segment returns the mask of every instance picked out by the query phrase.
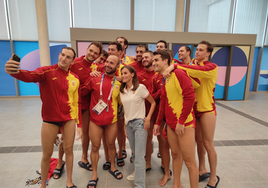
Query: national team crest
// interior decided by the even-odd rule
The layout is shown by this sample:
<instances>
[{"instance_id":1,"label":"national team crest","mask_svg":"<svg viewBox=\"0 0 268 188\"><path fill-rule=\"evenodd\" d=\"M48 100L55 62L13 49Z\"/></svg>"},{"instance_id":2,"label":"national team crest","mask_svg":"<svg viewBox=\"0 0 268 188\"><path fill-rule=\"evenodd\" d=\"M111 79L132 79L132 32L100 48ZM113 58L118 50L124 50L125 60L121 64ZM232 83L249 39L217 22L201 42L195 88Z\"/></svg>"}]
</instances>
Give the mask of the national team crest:
<instances>
[{"instance_id":1,"label":"national team crest","mask_svg":"<svg viewBox=\"0 0 268 188\"><path fill-rule=\"evenodd\" d=\"M117 85L115 85L116 92L117 91L119 90L119 86Z\"/></svg>"},{"instance_id":2,"label":"national team crest","mask_svg":"<svg viewBox=\"0 0 268 188\"><path fill-rule=\"evenodd\" d=\"M75 84L75 81L73 79L72 81L72 85L74 88Z\"/></svg>"}]
</instances>

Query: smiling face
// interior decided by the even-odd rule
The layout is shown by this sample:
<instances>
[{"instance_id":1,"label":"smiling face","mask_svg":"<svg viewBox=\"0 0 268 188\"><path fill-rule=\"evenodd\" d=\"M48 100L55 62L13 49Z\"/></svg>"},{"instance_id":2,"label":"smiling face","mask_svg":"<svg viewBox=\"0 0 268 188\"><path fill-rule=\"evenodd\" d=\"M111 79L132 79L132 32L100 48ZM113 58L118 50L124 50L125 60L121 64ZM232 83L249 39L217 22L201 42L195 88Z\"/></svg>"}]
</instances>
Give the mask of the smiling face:
<instances>
[{"instance_id":1,"label":"smiling face","mask_svg":"<svg viewBox=\"0 0 268 188\"><path fill-rule=\"evenodd\" d=\"M153 65L155 68L155 72L159 72L160 73L164 71L165 69L165 65L166 65L168 60L167 59L163 60L162 59L160 54L156 54L158 55L154 55L153 60Z\"/></svg>"},{"instance_id":2,"label":"smiling face","mask_svg":"<svg viewBox=\"0 0 268 188\"><path fill-rule=\"evenodd\" d=\"M66 49L62 49L61 53L60 53L58 58L59 60L58 64L61 69L68 71L69 68L72 62L73 64L74 60L74 54L72 50Z\"/></svg>"},{"instance_id":3,"label":"smiling face","mask_svg":"<svg viewBox=\"0 0 268 188\"><path fill-rule=\"evenodd\" d=\"M165 44L163 42L158 42L160 43L157 43L155 52L156 51L165 49Z\"/></svg>"},{"instance_id":4,"label":"smiling face","mask_svg":"<svg viewBox=\"0 0 268 188\"><path fill-rule=\"evenodd\" d=\"M151 67L153 62L153 58L150 53L144 53L142 56L142 63L145 68L147 68Z\"/></svg>"},{"instance_id":5,"label":"smiling face","mask_svg":"<svg viewBox=\"0 0 268 188\"><path fill-rule=\"evenodd\" d=\"M132 82L133 76L134 78L134 73L131 73L127 68L123 68L121 71L122 78L122 82L125 83Z\"/></svg>"},{"instance_id":6,"label":"smiling face","mask_svg":"<svg viewBox=\"0 0 268 188\"><path fill-rule=\"evenodd\" d=\"M108 50L108 54L110 55L114 55L120 58L121 51L119 51L117 50L117 46L112 44L113 45L109 45Z\"/></svg>"},{"instance_id":7,"label":"smiling face","mask_svg":"<svg viewBox=\"0 0 268 188\"><path fill-rule=\"evenodd\" d=\"M119 66L118 57L114 55L110 55L107 59L105 63L105 72L108 74L114 74L118 68Z\"/></svg>"},{"instance_id":8,"label":"smiling face","mask_svg":"<svg viewBox=\"0 0 268 188\"><path fill-rule=\"evenodd\" d=\"M189 58L190 53L191 52L187 51L185 47L180 47L182 48L179 48L178 52L178 56L180 60L183 60L187 58L188 56Z\"/></svg>"},{"instance_id":9,"label":"smiling face","mask_svg":"<svg viewBox=\"0 0 268 188\"><path fill-rule=\"evenodd\" d=\"M142 62L142 57L143 53L147 50L143 47L137 47L136 50L136 58L138 62Z\"/></svg>"},{"instance_id":10,"label":"smiling face","mask_svg":"<svg viewBox=\"0 0 268 188\"><path fill-rule=\"evenodd\" d=\"M107 58L102 54L96 59L95 63L99 65L100 64L104 63L105 62Z\"/></svg>"},{"instance_id":11,"label":"smiling face","mask_svg":"<svg viewBox=\"0 0 268 188\"><path fill-rule=\"evenodd\" d=\"M86 55L85 57L87 61L92 62L93 62L98 58L100 54L100 50L97 46L93 45L90 45L87 50Z\"/></svg>"}]
</instances>

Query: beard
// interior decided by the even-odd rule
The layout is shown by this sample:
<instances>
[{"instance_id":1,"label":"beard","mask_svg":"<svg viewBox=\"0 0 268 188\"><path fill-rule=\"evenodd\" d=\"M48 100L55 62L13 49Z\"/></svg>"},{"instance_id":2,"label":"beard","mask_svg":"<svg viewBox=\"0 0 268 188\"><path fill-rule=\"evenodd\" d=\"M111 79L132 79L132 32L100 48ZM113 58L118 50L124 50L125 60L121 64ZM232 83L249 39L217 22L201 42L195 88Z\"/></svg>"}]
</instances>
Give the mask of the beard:
<instances>
[{"instance_id":1,"label":"beard","mask_svg":"<svg viewBox=\"0 0 268 188\"><path fill-rule=\"evenodd\" d=\"M107 74L111 74L115 73L117 69L111 69L107 67L105 67L105 71Z\"/></svg>"}]
</instances>

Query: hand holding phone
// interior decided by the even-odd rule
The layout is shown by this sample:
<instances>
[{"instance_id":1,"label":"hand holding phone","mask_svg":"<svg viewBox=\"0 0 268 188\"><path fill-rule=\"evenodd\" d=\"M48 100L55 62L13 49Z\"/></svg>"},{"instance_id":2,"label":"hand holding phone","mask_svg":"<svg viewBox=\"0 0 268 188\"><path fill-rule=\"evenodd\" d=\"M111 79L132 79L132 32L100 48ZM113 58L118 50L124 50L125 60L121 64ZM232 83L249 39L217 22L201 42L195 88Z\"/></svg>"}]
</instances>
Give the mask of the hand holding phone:
<instances>
[{"instance_id":1,"label":"hand holding phone","mask_svg":"<svg viewBox=\"0 0 268 188\"><path fill-rule=\"evenodd\" d=\"M15 74L19 73L20 64L20 60L19 56L18 56L15 54L13 54L9 61L6 62L5 67L5 72L8 74Z\"/></svg>"}]
</instances>

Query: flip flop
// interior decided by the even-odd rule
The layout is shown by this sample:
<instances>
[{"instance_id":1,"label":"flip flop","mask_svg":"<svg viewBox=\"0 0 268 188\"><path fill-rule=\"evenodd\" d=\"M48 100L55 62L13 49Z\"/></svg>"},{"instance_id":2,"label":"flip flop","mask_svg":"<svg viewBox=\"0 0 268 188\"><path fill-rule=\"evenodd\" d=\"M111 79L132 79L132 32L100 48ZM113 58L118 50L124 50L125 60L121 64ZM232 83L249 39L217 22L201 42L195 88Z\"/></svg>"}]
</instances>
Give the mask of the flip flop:
<instances>
[{"instance_id":1,"label":"flip flop","mask_svg":"<svg viewBox=\"0 0 268 188\"><path fill-rule=\"evenodd\" d=\"M202 175L199 175L199 182L203 181L208 178L210 177L210 172L208 172Z\"/></svg>"},{"instance_id":2,"label":"flip flop","mask_svg":"<svg viewBox=\"0 0 268 188\"><path fill-rule=\"evenodd\" d=\"M111 166L111 163L109 162L105 162L103 165L103 170L109 170Z\"/></svg>"},{"instance_id":3,"label":"flip flop","mask_svg":"<svg viewBox=\"0 0 268 188\"><path fill-rule=\"evenodd\" d=\"M92 187L93 186L95 188L96 188L98 180L98 178L95 180L90 180L87 185L87 188L90 186Z\"/></svg>"},{"instance_id":4,"label":"flip flop","mask_svg":"<svg viewBox=\"0 0 268 188\"><path fill-rule=\"evenodd\" d=\"M116 160L117 164L119 167L123 167L125 165L124 158L118 158L118 156L116 153Z\"/></svg>"},{"instance_id":5,"label":"flip flop","mask_svg":"<svg viewBox=\"0 0 268 188\"><path fill-rule=\"evenodd\" d=\"M161 171L162 169L163 174L165 174L165 168L161 166ZM173 171L169 170L170 172L170 176L172 176L172 172Z\"/></svg>"},{"instance_id":6,"label":"flip flop","mask_svg":"<svg viewBox=\"0 0 268 188\"><path fill-rule=\"evenodd\" d=\"M133 163L133 159L131 155L130 160L130 162Z\"/></svg>"},{"instance_id":7,"label":"flip flop","mask_svg":"<svg viewBox=\"0 0 268 188\"><path fill-rule=\"evenodd\" d=\"M216 186L212 186L208 184L207 184L205 188L217 188L218 184L219 184L220 180L219 176L216 176L218 180L216 184L214 185Z\"/></svg>"},{"instance_id":8,"label":"flip flop","mask_svg":"<svg viewBox=\"0 0 268 188\"><path fill-rule=\"evenodd\" d=\"M122 150L122 157L123 155L122 159L123 159L127 158L127 154L126 150Z\"/></svg>"},{"instance_id":9,"label":"flip flop","mask_svg":"<svg viewBox=\"0 0 268 188\"><path fill-rule=\"evenodd\" d=\"M109 169L109 173L114 176L117 180L121 180L123 177L123 174L118 170L113 171L115 172L111 171L111 169ZM119 175L122 174L122 175L119 179L117 176Z\"/></svg>"},{"instance_id":10,"label":"flip flop","mask_svg":"<svg viewBox=\"0 0 268 188\"><path fill-rule=\"evenodd\" d=\"M66 188L77 188L77 186L73 184L73 186L69 187L66 185Z\"/></svg>"},{"instance_id":11,"label":"flip flop","mask_svg":"<svg viewBox=\"0 0 268 188\"><path fill-rule=\"evenodd\" d=\"M53 173L53 177L55 179L59 179L61 176L64 168L65 162L64 160L61 168L62 169L55 169ZM54 176L55 175L59 176L56 178Z\"/></svg>"},{"instance_id":12,"label":"flip flop","mask_svg":"<svg viewBox=\"0 0 268 188\"><path fill-rule=\"evenodd\" d=\"M38 170L36 170L36 173L39 175L41 175L41 172Z\"/></svg>"},{"instance_id":13,"label":"flip flop","mask_svg":"<svg viewBox=\"0 0 268 188\"><path fill-rule=\"evenodd\" d=\"M160 158L161 158L160 150L159 152L158 150L157 157Z\"/></svg>"},{"instance_id":14,"label":"flip flop","mask_svg":"<svg viewBox=\"0 0 268 188\"><path fill-rule=\"evenodd\" d=\"M90 168L93 166L88 162L86 165L84 162L80 161L79 160L78 164L80 167L85 169L89 171L90 171L94 170Z\"/></svg>"},{"instance_id":15,"label":"flip flop","mask_svg":"<svg viewBox=\"0 0 268 188\"><path fill-rule=\"evenodd\" d=\"M150 166L149 168L146 168L146 172L150 171L151 170Z\"/></svg>"}]
</instances>

